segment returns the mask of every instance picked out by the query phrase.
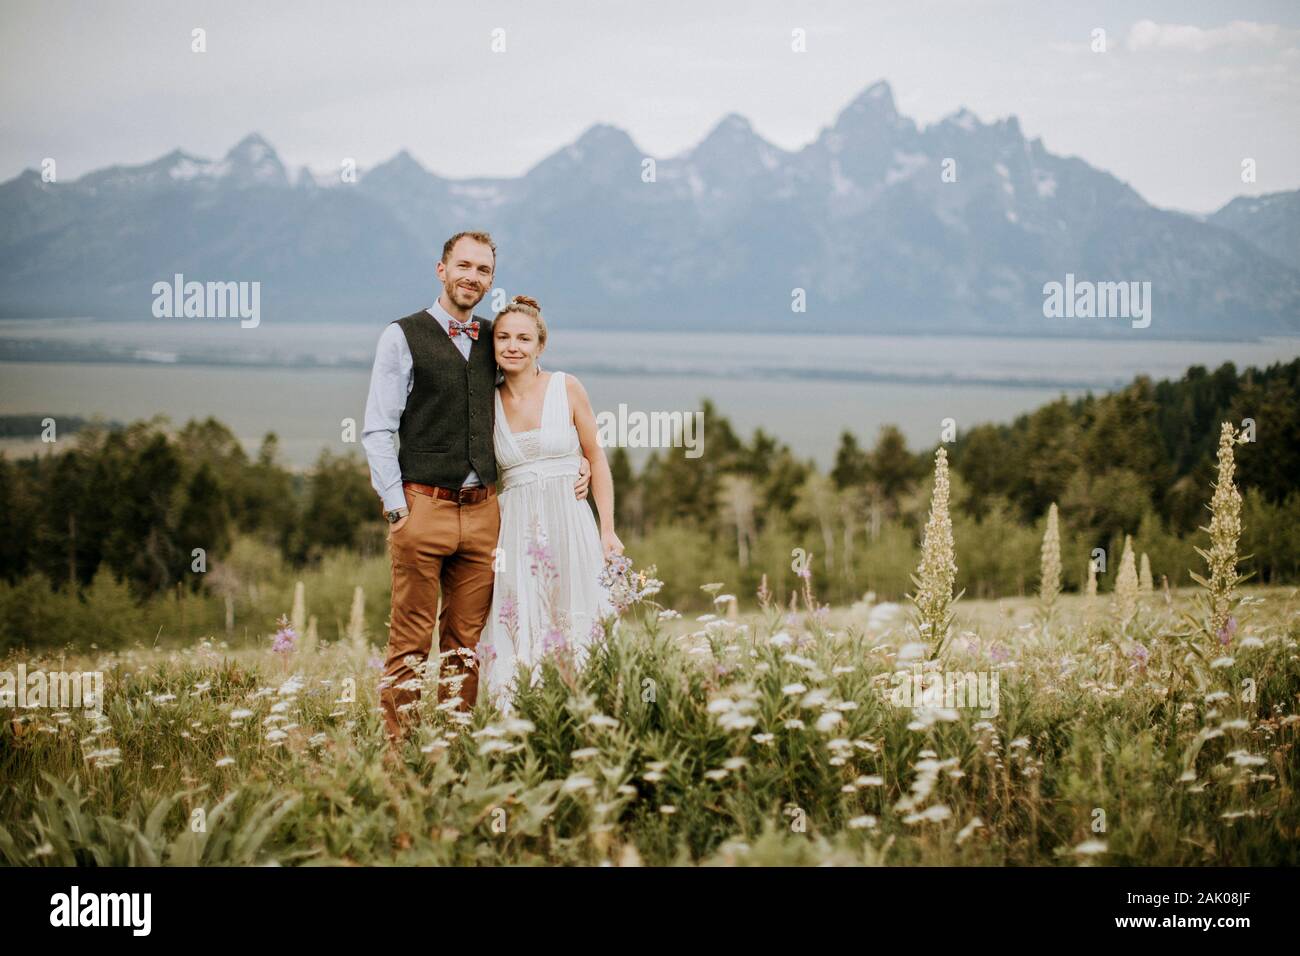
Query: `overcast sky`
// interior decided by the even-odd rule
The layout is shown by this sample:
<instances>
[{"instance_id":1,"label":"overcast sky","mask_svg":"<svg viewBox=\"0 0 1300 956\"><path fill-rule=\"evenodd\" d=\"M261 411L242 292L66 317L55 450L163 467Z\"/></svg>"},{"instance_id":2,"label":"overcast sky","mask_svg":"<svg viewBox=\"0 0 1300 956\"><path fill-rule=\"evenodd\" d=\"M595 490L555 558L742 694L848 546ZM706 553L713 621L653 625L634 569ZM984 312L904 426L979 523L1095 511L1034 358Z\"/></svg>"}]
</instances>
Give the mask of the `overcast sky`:
<instances>
[{"instance_id":1,"label":"overcast sky","mask_svg":"<svg viewBox=\"0 0 1300 956\"><path fill-rule=\"evenodd\" d=\"M881 78L891 83L900 111L927 125L965 105L986 122L1012 114L1052 152L1080 157L1126 181L1157 206L1208 212L1234 196L1300 188L1300 3L1005 0L862 2L723 2L719 0L383 2L77 2L0 0L0 180L53 156L64 181L108 164L146 162L176 148L215 158L250 131L262 132L288 165L335 171L345 156L369 167L405 147L430 170L446 176L516 176L599 121L620 126L649 155L666 157L690 148L726 113L741 113L767 139L789 150L804 145L865 87ZM1257 160L1257 183L1242 184L1239 169L1246 156ZM191 53L192 29L206 29L207 53ZM1107 52L1089 50L1095 28L1106 30ZM794 29L806 30L807 52L791 52ZM491 51L495 28L504 29L505 53Z\"/></svg>"}]
</instances>

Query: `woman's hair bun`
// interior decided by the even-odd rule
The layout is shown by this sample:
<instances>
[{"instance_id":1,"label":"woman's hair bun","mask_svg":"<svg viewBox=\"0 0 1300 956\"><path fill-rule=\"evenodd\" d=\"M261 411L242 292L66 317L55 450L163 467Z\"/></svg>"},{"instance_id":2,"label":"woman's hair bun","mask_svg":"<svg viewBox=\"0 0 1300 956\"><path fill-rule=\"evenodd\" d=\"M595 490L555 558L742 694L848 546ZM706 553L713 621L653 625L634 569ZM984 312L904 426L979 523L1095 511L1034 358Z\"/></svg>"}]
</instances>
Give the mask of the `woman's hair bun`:
<instances>
[{"instance_id":1,"label":"woman's hair bun","mask_svg":"<svg viewBox=\"0 0 1300 956\"><path fill-rule=\"evenodd\" d=\"M529 306L540 311L540 304L534 298L523 295L514 295L511 302Z\"/></svg>"}]
</instances>

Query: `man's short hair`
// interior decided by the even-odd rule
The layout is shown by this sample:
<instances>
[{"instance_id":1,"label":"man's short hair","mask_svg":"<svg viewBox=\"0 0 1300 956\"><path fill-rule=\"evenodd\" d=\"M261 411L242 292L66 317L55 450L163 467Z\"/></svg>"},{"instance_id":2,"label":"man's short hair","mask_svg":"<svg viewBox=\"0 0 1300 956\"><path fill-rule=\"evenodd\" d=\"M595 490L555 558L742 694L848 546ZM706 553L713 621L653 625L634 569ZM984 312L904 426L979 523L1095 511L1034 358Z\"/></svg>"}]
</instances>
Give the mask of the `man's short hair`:
<instances>
[{"instance_id":1,"label":"man's short hair","mask_svg":"<svg viewBox=\"0 0 1300 956\"><path fill-rule=\"evenodd\" d=\"M441 260L445 265L448 261L455 245L462 238L468 238L487 245L491 248L493 255L493 265L495 265L496 246L489 233L482 231L463 231L457 233L449 238L444 245Z\"/></svg>"}]
</instances>

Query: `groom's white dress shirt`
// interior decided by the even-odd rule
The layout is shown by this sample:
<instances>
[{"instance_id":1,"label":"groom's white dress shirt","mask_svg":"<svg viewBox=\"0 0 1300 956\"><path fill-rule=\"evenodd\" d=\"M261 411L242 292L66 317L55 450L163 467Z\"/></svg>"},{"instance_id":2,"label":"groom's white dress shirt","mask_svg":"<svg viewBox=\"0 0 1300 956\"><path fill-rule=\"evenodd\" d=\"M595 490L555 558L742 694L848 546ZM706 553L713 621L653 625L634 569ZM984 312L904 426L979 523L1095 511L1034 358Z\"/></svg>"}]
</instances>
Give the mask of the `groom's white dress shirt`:
<instances>
[{"instance_id":1,"label":"groom's white dress shirt","mask_svg":"<svg viewBox=\"0 0 1300 956\"><path fill-rule=\"evenodd\" d=\"M362 438L370 469L372 485L379 494L386 511L406 507L396 446L396 437L406 402L413 385L413 361L406 338L399 325L390 322L385 328L379 339L370 382ZM452 317L436 300L426 311L435 318L446 332ZM464 357L468 358L472 342L469 336L461 334L451 339ZM462 485L469 486L482 484L476 471L471 468Z\"/></svg>"}]
</instances>

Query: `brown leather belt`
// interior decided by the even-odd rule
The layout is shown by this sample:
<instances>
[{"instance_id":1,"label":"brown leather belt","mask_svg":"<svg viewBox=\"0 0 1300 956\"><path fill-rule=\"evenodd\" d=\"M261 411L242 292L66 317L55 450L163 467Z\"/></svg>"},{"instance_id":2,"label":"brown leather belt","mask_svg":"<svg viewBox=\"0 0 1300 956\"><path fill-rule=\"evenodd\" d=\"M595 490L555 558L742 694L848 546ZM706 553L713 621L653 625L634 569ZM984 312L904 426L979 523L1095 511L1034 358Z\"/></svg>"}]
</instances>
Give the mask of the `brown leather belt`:
<instances>
[{"instance_id":1,"label":"brown leather belt","mask_svg":"<svg viewBox=\"0 0 1300 956\"><path fill-rule=\"evenodd\" d=\"M452 489L408 481L403 481L403 486L414 492L434 498L456 502L460 504L469 504L481 502L494 495L494 487L478 485Z\"/></svg>"}]
</instances>

